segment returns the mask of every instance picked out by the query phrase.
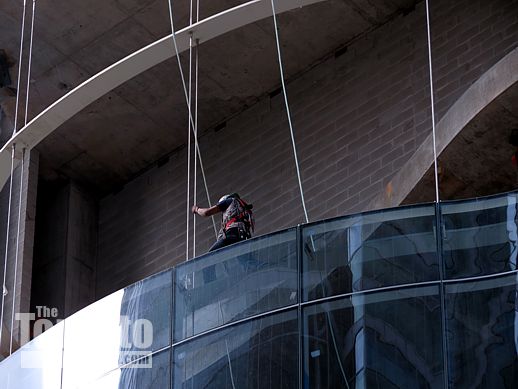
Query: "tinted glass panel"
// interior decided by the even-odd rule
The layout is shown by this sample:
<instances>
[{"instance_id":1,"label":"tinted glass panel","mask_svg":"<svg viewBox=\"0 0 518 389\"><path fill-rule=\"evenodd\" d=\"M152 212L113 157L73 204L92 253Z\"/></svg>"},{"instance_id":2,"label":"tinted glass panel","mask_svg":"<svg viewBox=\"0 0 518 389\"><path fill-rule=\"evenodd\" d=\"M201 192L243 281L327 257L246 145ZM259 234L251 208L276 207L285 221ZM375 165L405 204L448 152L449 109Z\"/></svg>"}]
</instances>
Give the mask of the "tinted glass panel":
<instances>
[{"instance_id":1,"label":"tinted glass panel","mask_svg":"<svg viewBox=\"0 0 518 389\"><path fill-rule=\"evenodd\" d=\"M440 304L437 286L426 287L368 294L361 294L327 303L309 306L303 310L304 346L303 354L304 368L304 388L438 388L443 387Z\"/></svg>"},{"instance_id":2,"label":"tinted glass panel","mask_svg":"<svg viewBox=\"0 0 518 389\"><path fill-rule=\"evenodd\" d=\"M131 361L135 358L170 345L172 276L171 271L166 271L136 283L93 304L66 319L63 383L63 388L75 387L78 382L90 382L105 373Z\"/></svg>"},{"instance_id":3,"label":"tinted glass panel","mask_svg":"<svg viewBox=\"0 0 518 389\"><path fill-rule=\"evenodd\" d=\"M18 389L22 388L39 389L53 389L60 388L61 382L62 353L64 322L60 322L40 335L7 358L0 363L0 387L7 389Z\"/></svg>"},{"instance_id":4,"label":"tinted glass panel","mask_svg":"<svg viewBox=\"0 0 518 389\"><path fill-rule=\"evenodd\" d=\"M518 388L518 326L517 273L509 276L473 282L456 283L446 286L446 303L447 317L446 321L450 387L459 388Z\"/></svg>"},{"instance_id":5,"label":"tinted glass panel","mask_svg":"<svg viewBox=\"0 0 518 389\"><path fill-rule=\"evenodd\" d=\"M412 283L439 279L438 262L436 254L435 221L435 206L421 206L355 216L308 226L303 228L303 292L305 301L323 297L392 285Z\"/></svg>"},{"instance_id":6,"label":"tinted glass panel","mask_svg":"<svg viewBox=\"0 0 518 389\"><path fill-rule=\"evenodd\" d=\"M170 349L166 349L158 353L150 355L124 367L111 372L97 381L81 386L81 388L110 389L166 389L170 388Z\"/></svg>"},{"instance_id":7,"label":"tinted glass panel","mask_svg":"<svg viewBox=\"0 0 518 389\"><path fill-rule=\"evenodd\" d=\"M175 341L180 340L226 323L281 307L297 303L297 271L296 234L294 229L239 244L218 251L178 267L176 271L175 300Z\"/></svg>"},{"instance_id":8,"label":"tinted glass panel","mask_svg":"<svg viewBox=\"0 0 518 389\"><path fill-rule=\"evenodd\" d=\"M298 349L297 310L287 312L269 316L220 330L214 333L175 347L173 359L173 388L233 388L297 388L298 382Z\"/></svg>"},{"instance_id":9,"label":"tinted glass panel","mask_svg":"<svg viewBox=\"0 0 518 389\"><path fill-rule=\"evenodd\" d=\"M501 197L463 202L443 204L441 208L443 224L443 246L446 278L456 278L492 274L516 269L516 257L518 252L517 225L518 218L516 194Z\"/></svg>"}]
</instances>

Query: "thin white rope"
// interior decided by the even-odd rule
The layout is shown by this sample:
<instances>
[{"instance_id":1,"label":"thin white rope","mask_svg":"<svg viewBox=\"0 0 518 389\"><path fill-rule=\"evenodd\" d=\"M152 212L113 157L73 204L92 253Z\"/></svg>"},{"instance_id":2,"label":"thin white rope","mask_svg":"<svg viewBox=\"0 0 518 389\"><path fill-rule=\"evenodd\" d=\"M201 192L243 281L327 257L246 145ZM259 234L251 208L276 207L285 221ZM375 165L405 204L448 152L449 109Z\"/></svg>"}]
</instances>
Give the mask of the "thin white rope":
<instances>
[{"instance_id":1,"label":"thin white rope","mask_svg":"<svg viewBox=\"0 0 518 389\"><path fill-rule=\"evenodd\" d=\"M16 237L14 275L13 279L12 298L11 324L10 333L10 342L9 353L12 354L13 335L14 329L15 310L16 290L16 283L18 263L19 253L19 246L20 230L22 213L23 183L25 156L25 147L22 151L22 158L20 168L20 175L19 196L18 209L17 232Z\"/></svg>"},{"instance_id":2,"label":"thin white rope","mask_svg":"<svg viewBox=\"0 0 518 389\"><path fill-rule=\"evenodd\" d=\"M168 0L170 21L172 34L172 38L179 69L183 88L184 94L187 104L189 103L188 98L186 85L177 45L174 25L173 14L173 9L171 0ZM195 133L195 146L197 150L198 154L198 158L200 165L200 169L202 173L203 180L208 203L210 208L212 205L210 198L205 172L197 138ZM213 216L212 221L215 235L217 238L217 231L215 221ZM193 122L194 124L191 114L189 118L194 128Z\"/></svg>"},{"instance_id":3,"label":"thin white rope","mask_svg":"<svg viewBox=\"0 0 518 389\"><path fill-rule=\"evenodd\" d=\"M199 69L199 58L198 53L199 43L199 39L196 39L195 44L195 110L195 114L194 133L195 139L197 139L198 119L198 91ZM197 156L198 154L196 146L194 149L194 170L193 174L194 178L193 196L195 205L197 202ZM193 258L196 257L196 218L193 213ZM200 4L199 0L196 0L196 22L199 22L200 8Z\"/></svg>"},{"instance_id":4,"label":"thin white rope","mask_svg":"<svg viewBox=\"0 0 518 389\"><path fill-rule=\"evenodd\" d=\"M21 78L21 73L23 56L24 36L25 23L26 9L26 0L24 0L23 5L23 11L21 31L20 48L18 68L17 91L15 111L15 115L13 133L13 137L17 131L17 127L18 115L20 90Z\"/></svg>"},{"instance_id":5,"label":"thin white rope","mask_svg":"<svg viewBox=\"0 0 518 389\"><path fill-rule=\"evenodd\" d=\"M225 336L225 341L227 358L229 366L229 371L231 379L232 388L235 389L236 389L232 367L232 365L229 352L228 341L226 337Z\"/></svg>"},{"instance_id":6,"label":"thin white rope","mask_svg":"<svg viewBox=\"0 0 518 389\"><path fill-rule=\"evenodd\" d=\"M189 260L189 242L191 210L190 187L191 163L191 123L190 116L191 118L192 95L192 32L189 39L189 61L188 84L188 111L189 115L188 124L188 131L187 154L187 199L186 204L187 208L186 219L186 261ZM190 20L190 24L192 24L192 0L191 1Z\"/></svg>"},{"instance_id":7,"label":"thin white rope","mask_svg":"<svg viewBox=\"0 0 518 389\"><path fill-rule=\"evenodd\" d=\"M430 22L429 7L429 2L430 1L426 0L426 11L427 33L428 54L429 70L430 93L432 124L433 153L434 157L434 165L435 187L435 198L437 203L440 201L439 190L438 169L437 162L436 135L435 110L434 105L434 95L433 72L432 59L431 36Z\"/></svg>"},{"instance_id":8,"label":"thin white rope","mask_svg":"<svg viewBox=\"0 0 518 389\"><path fill-rule=\"evenodd\" d=\"M281 80L282 87L289 126L295 162L299 187L304 214L306 223L308 223L309 219L305 203L300 171L295 140L294 135L293 127L291 119L291 115L288 102L287 93L284 78L285 80L284 74L280 45L277 22L274 0L271 0L272 9L274 25L276 41L278 58Z\"/></svg>"},{"instance_id":9,"label":"thin white rope","mask_svg":"<svg viewBox=\"0 0 518 389\"><path fill-rule=\"evenodd\" d=\"M194 124L194 136L197 137L198 121L198 90L199 68L198 45L199 41L197 38L195 49L195 93ZM197 204L197 150L195 146L194 151L194 164L193 179L194 183L193 188L193 193L194 203ZM193 213L193 258L196 257L196 219ZM198 20L199 13L197 17ZM199 1L198 6L199 8Z\"/></svg>"},{"instance_id":10,"label":"thin white rope","mask_svg":"<svg viewBox=\"0 0 518 389\"><path fill-rule=\"evenodd\" d=\"M34 28L35 12L36 0L33 0L32 13L31 23L30 36L29 52L28 69L27 81L26 94L25 111L24 120L24 125L26 126L28 122L28 111L30 91L31 65L32 67L32 56L33 44Z\"/></svg>"},{"instance_id":11,"label":"thin white rope","mask_svg":"<svg viewBox=\"0 0 518 389\"><path fill-rule=\"evenodd\" d=\"M229 350L228 343L226 336L225 337L225 341L227 358L229 367L229 371L231 379L232 388L235 389L236 389L232 367ZM218 302L220 312L221 314L222 322L224 322L224 316L221 304L221 301Z\"/></svg>"},{"instance_id":12,"label":"thin white rope","mask_svg":"<svg viewBox=\"0 0 518 389\"><path fill-rule=\"evenodd\" d=\"M3 287L2 296L2 304L0 316L0 350L1 348L3 329L3 323L5 300L5 296L7 291L6 284L7 265L9 245L9 230L10 226L11 204L12 198L13 176L14 170L15 148L14 143L12 147L11 164L11 170L9 190L8 209L6 231L5 253L4 262Z\"/></svg>"}]
</instances>

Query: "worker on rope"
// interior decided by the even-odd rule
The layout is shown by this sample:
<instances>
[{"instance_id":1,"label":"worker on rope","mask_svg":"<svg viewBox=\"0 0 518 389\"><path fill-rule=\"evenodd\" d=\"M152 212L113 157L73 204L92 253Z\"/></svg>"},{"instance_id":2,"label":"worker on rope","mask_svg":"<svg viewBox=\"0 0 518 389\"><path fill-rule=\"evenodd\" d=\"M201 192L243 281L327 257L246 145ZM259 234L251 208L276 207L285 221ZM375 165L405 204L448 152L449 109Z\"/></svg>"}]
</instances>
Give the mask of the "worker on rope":
<instances>
[{"instance_id":1,"label":"worker on rope","mask_svg":"<svg viewBox=\"0 0 518 389\"><path fill-rule=\"evenodd\" d=\"M212 251L250 238L254 229L254 222L252 210L253 204L248 204L236 193L222 196L217 204L209 208L201 208L194 204L191 211L200 216L207 217L212 216L222 211L222 224L215 242L208 251Z\"/></svg>"}]
</instances>

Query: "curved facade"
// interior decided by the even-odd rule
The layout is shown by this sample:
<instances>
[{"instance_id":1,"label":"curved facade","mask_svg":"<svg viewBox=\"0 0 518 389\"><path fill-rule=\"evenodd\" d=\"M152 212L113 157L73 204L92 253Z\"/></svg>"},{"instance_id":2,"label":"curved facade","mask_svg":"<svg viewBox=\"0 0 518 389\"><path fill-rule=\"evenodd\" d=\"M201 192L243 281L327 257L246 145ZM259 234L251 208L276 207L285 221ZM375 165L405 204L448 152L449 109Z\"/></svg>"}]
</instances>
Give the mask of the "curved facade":
<instances>
[{"instance_id":1,"label":"curved facade","mask_svg":"<svg viewBox=\"0 0 518 389\"><path fill-rule=\"evenodd\" d=\"M360 214L312 223L250 240L200 257L155 275L114 293L78 312L36 338L0 364L0 376L7 388L387 388L473 388L477 387L514 388L518 383L518 272L517 268L518 193L510 193L488 198L404 207ZM152 324L152 338L145 337L147 322Z\"/></svg>"},{"instance_id":2,"label":"curved facade","mask_svg":"<svg viewBox=\"0 0 518 389\"><path fill-rule=\"evenodd\" d=\"M188 2L157 0L58 0L38 3L33 70L15 91L9 71L25 68L29 58L12 59L16 16L28 14L18 0L8 0L0 8L0 56L0 245L5 248L0 343L0 388L62 389L75 388L518 388L518 192L470 200L372 210L430 199L410 196L418 186L429 196L425 173L433 161L432 116L435 112L441 200L507 192L516 188L518 148L507 142L509 130L518 127L518 0L377 0L373 1L309 0L214 0L202 5L195 24ZM237 191L255 206L258 238L185 262L213 244L212 224L190 219L190 205L210 206L209 188L213 199ZM208 184L203 194L188 118L187 86L196 91L196 126ZM197 43L194 68L180 78L182 58L186 62L190 35ZM486 185L482 192L458 172L465 170ZM27 106L22 118L17 101L27 91ZM473 147L454 146L459 137Z\"/></svg>"}]
</instances>

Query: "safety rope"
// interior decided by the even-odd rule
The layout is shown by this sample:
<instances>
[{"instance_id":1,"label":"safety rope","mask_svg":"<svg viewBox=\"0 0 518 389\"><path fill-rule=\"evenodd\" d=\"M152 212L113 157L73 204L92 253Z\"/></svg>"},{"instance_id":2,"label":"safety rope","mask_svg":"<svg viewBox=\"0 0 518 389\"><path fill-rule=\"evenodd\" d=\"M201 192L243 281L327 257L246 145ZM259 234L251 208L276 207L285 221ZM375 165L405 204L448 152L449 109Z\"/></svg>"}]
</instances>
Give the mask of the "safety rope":
<instances>
[{"instance_id":1,"label":"safety rope","mask_svg":"<svg viewBox=\"0 0 518 389\"><path fill-rule=\"evenodd\" d=\"M17 130L18 113L20 92L22 61L23 57L24 35L25 24L26 4L26 0L24 0L23 5L23 11L21 31L20 48L18 67L17 91L15 111L14 127L13 132L13 136L16 134Z\"/></svg>"},{"instance_id":2,"label":"safety rope","mask_svg":"<svg viewBox=\"0 0 518 389\"><path fill-rule=\"evenodd\" d=\"M19 197L18 209L17 232L15 244L15 263L14 268L12 303L11 319L10 342L9 352L12 354L13 335L14 329L15 310L16 290L16 283L18 264L19 251L20 231L22 212L23 179L24 174L25 152L25 147L22 151L22 158L20 168L20 174Z\"/></svg>"},{"instance_id":3,"label":"safety rope","mask_svg":"<svg viewBox=\"0 0 518 389\"><path fill-rule=\"evenodd\" d=\"M430 94L431 107L432 125L432 135L433 145L434 165L435 189L435 196L437 204L440 201L439 190L438 169L437 162L436 135L435 110L434 105L434 95L433 72L432 59L431 36L430 22L429 7L429 2L430 1L426 0L426 11L427 33L428 54L429 70Z\"/></svg>"},{"instance_id":4,"label":"safety rope","mask_svg":"<svg viewBox=\"0 0 518 389\"><path fill-rule=\"evenodd\" d=\"M199 39L196 39L195 43L195 94L194 98L195 102L194 115L194 135L197 139L198 121L198 90L199 68L199 60L198 53L199 43ZM194 166L193 175L194 179L193 186L193 194L194 204L198 203L197 202L197 149L195 146L194 151ZM196 218L193 213L193 258L196 257ZM199 8L200 4L198 0L196 2L196 22L199 22Z\"/></svg>"},{"instance_id":5,"label":"safety rope","mask_svg":"<svg viewBox=\"0 0 518 389\"><path fill-rule=\"evenodd\" d=\"M434 167L435 189L436 217L436 221L440 226L440 211L439 207L440 197L439 188L438 165L437 159L436 136L435 108L434 99L433 65L432 60L431 26L430 19L430 12L429 1L425 0L426 16L427 38L430 92L431 115L432 125L432 135L433 145ZM439 289L441 311L446 309L445 290L445 285L441 282ZM439 270L441 281L444 277L444 267L440 265ZM443 368L445 371L448 367L446 358L443 358ZM441 318L443 329L446 325L446 319L443 315ZM443 336L442 343L442 347L446 349L446 340ZM445 386L449 384L447 377L443 376ZM438 243L439 247L441 244L440 239Z\"/></svg>"},{"instance_id":6,"label":"safety rope","mask_svg":"<svg viewBox=\"0 0 518 389\"><path fill-rule=\"evenodd\" d=\"M34 29L35 11L36 4L36 0L33 0L32 13L31 23L30 38L29 50L28 71L27 79L26 96L25 109L24 124L26 127L28 120L28 108L29 104L30 86L31 69L32 63L32 57Z\"/></svg>"},{"instance_id":7,"label":"safety rope","mask_svg":"<svg viewBox=\"0 0 518 389\"><path fill-rule=\"evenodd\" d=\"M228 341L225 335L225 342L227 359L229 368L229 372L231 380L232 388L236 389L235 383L234 380L234 376L232 367L232 363L230 357L230 353L228 345ZM221 314L222 322L224 322L224 316L220 300L218 304L219 306L220 312Z\"/></svg>"},{"instance_id":8,"label":"safety rope","mask_svg":"<svg viewBox=\"0 0 518 389\"><path fill-rule=\"evenodd\" d=\"M199 70L199 66L198 47L199 41L197 38L195 49L195 98L195 111L194 115L195 117L194 130L194 134L197 138L198 122L198 88ZM198 149L194 148L194 169L193 174L194 178L193 193L194 203L197 204L197 150ZM193 257L196 257L196 219L194 216L193 221Z\"/></svg>"},{"instance_id":9,"label":"safety rope","mask_svg":"<svg viewBox=\"0 0 518 389\"><path fill-rule=\"evenodd\" d=\"M279 66L282 87L284 99L287 115L289 125L292 144L296 168L299 187L304 214L306 223L308 223L309 219L305 203L300 171L294 134L290 111L288 101L283 67L282 60L280 44L274 0L271 0L271 5L272 9L275 33Z\"/></svg>"},{"instance_id":10,"label":"safety rope","mask_svg":"<svg viewBox=\"0 0 518 389\"><path fill-rule=\"evenodd\" d=\"M173 43L177 60L182 83L185 98L188 105L189 103L188 94L182 67L179 54L176 38L174 25L173 14L172 0L168 0L169 12L171 28L172 36ZM206 177L202 159L196 134L194 134L195 145L198 155L198 159L203 180L208 203L210 208L212 206L208 189ZM217 231L215 221L213 216L212 220L215 236L217 236ZM194 122L189 110L189 118L194 129Z\"/></svg>"},{"instance_id":11,"label":"safety rope","mask_svg":"<svg viewBox=\"0 0 518 389\"><path fill-rule=\"evenodd\" d=\"M15 143L12 147L11 162L11 171L9 189L8 209L6 229L5 255L4 260L3 286L2 299L2 304L0 316L0 350L1 348L4 321L3 323L5 300L5 295L7 294L6 281L7 269L7 265L9 245L9 230L10 226L11 206L12 197L13 179L14 168L15 150Z\"/></svg>"},{"instance_id":12,"label":"safety rope","mask_svg":"<svg viewBox=\"0 0 518 389\"><path fill-rule=\"evenodd\" d=\"M187 208L186 217L186 261L189 260L189 239L190 227L189 229L191 214L192 214L191 210L190 187L191 161L191 122L192 90L192 32L189 39L189 61L188 84L188 111L189 115L188 122L188 131L187 154L187 199L186 204ZM190 19L190 25L192 25L192 0L191 0Z\"/></svg>"}]
</instances>

